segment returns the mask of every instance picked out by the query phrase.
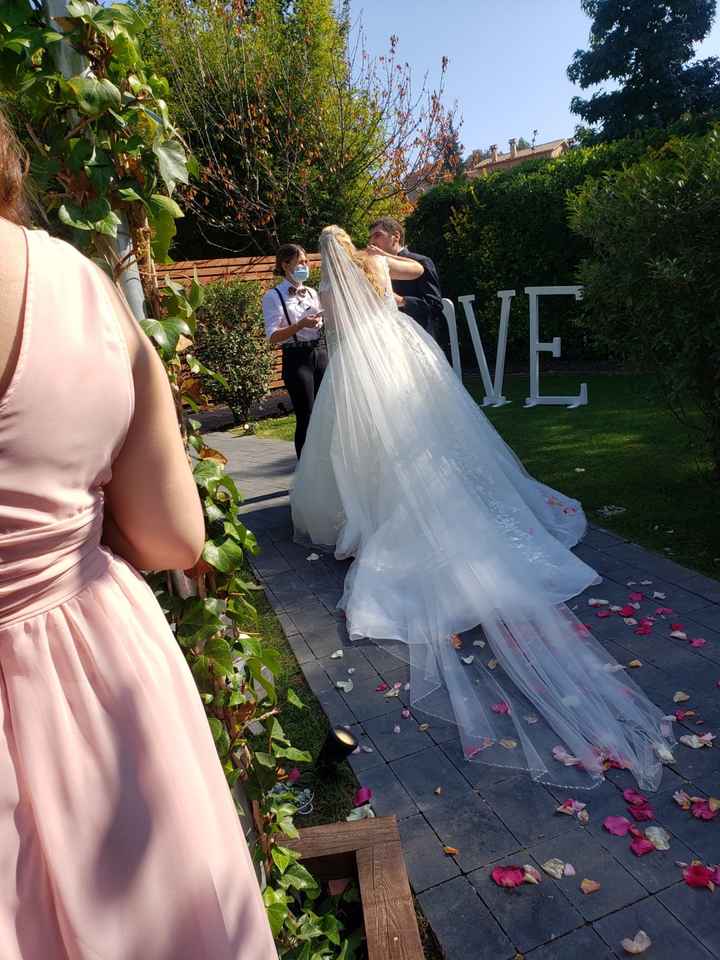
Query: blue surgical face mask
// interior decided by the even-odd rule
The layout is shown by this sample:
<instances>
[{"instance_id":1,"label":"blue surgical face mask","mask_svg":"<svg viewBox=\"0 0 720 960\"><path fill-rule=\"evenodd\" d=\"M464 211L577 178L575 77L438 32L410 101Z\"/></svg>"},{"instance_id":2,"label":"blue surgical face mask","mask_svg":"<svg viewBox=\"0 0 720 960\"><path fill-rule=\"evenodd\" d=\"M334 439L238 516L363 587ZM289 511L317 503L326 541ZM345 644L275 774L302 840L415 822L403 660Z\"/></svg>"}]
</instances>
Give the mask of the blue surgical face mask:
<instances>
[{"instance_id":1,"label":"blue surgical face mask","mask_svg":"<svg viewBox=\"0 0 720 960\"><path fill-rule=\"evenodd\" d=\"M294 280L298 283L304 283L308 279L310 271L308 266L301 264L296 267L292 272L292 276Z\"/></svg>"}]
</instances>

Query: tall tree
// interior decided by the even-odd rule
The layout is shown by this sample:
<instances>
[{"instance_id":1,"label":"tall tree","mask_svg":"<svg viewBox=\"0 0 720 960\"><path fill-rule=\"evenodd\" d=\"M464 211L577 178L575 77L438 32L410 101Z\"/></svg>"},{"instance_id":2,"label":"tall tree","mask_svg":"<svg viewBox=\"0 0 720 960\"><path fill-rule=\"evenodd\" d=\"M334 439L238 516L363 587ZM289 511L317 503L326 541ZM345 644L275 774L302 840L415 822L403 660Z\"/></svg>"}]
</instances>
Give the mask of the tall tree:
<instances>
[{"instance_id":1,"label":"tall tree","mask_svg":"<svg viewBox=\"0 0 720 960\"><path fill-rule=\"evenodd\" d=\"M440 91L413 91L409 69L397 57L397 38L391 38L389 55L372 60L363 49L362 37L351 28L347 3L337 13L333 0L253 0L252 4L219 0L136 0L147 21L145 51L171 80L171 105L181 120L190 146L201 165L201 178L186 191L188 209L181 233L183 255L208 255L208 248L236 253L267 253L281 240L293 239L315 246L321 227L336 221L358 236L363 235L371 217L384 213L402 214L406 210L403 184L407 175L426 168L437 169L451 136L451 113L443 108Z\"/></svg>"},{"instance_id":2,"label":"tall tree","mask_svg":"<svg viewBox=\"0 0 720 960\"><path fill-rule=\"evenodd\" d=\"M609 91L602 90L588 99L573 97L570 110L588 124L598 127L601 139L615 139L630 135L636 131L655 127L664 128L687 113L705 113L720 110L720 60L715 57L694 61L695 45L709 33L715 14L717 0L581 0L582 9L593 19L589 50L577 50L568 69L568 77L584 89L609 80L619 84L619 88Z\"/></svg>"}]
</instances>

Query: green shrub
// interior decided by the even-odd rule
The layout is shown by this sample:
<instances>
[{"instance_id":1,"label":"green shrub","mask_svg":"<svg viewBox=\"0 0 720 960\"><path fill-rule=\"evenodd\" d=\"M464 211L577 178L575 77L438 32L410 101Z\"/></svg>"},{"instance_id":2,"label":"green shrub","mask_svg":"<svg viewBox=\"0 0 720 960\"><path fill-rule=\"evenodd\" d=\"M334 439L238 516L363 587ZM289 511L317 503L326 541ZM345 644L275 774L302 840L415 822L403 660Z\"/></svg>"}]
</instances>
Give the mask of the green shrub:
<instances>
[{"instance_id":1,"label":"green shrub","mask_svg":"<svg viewBox=\"0 0 720 960\"><path fill-rule=\"evenodd\" d=\"M655 374L663 395L675 414L690 427L700 409L703 432L720 475L720 226L720 126L705 137L674 139L629 168L587 183L570 199L571 224L592 252L581 266L580 277L586 288L583 310L592 340L615 356Z\"/></svg>"},{"instance_id":2,"label":"green shrub","mask_svg":"<svg viewBox=\"0 0 720 960\"><path fill-rule=\"evenodd\" d=\"M473 180L461 179L437 187L422 197L407 224L411 248L432 257L438 267L444 295L454 299L463 294L476 294L475 311L487 348L496 335L500 310L496 291L515 288L517 296L513 304L508 337L508 357L526 359L528 346L526 286L575 283L580 262L591 250L586 239L572 232L568 222L567 193L578 188L585 180L638 159L647 151L647 141L631 140L569 151L557 160L530 160L508 171ZM543 334L563 336L563 355L570 358L601 358L602 350L590 343L583 330L576 326L577 306L568 298L553 298L542 305ZM461 319L460 329L466 337L465 324Z\"/></svg>"},{"instance_id":3,"label":"green shrub","mask_svg":"<svg viewBox=\"0 0 720 960\"><path fill-rule=\"evenodd\" d=\"M256 281L217 281L204 287L204 303L199 313L200 321L197 339L197 356L210 369L221 374L227 382L227 387L213 382L209 388L213 399L229 406L236 423L241 423L248 419L252 409L267 393L272 365L272 351L264 335L261 302L263 287Z\"/></svg>"}]
</instances>

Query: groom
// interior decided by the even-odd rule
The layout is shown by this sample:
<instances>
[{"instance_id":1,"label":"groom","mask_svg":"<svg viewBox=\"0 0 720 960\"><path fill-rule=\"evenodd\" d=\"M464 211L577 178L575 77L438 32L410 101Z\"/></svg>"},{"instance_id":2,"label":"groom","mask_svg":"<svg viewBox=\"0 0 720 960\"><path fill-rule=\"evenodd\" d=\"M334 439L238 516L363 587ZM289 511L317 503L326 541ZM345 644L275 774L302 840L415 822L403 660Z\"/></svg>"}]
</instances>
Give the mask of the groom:
<instances>
[{"instance_id":1,"label":"groom","mask_svg":"<svg viewBox=\"0 0 720 960\"><path fill-rule=\"evenodd\" d=\"M429 333L435 336L435 323L443 316L442 297L437 270L432 260L426 256L409 251L404 244L404 227L393 217L381 217L370 226L369 242L386 253L415 260L423 266L425 272L416 280L392 280L392 286L399 309L409 315Z\"/></svg>"}]
</instances>

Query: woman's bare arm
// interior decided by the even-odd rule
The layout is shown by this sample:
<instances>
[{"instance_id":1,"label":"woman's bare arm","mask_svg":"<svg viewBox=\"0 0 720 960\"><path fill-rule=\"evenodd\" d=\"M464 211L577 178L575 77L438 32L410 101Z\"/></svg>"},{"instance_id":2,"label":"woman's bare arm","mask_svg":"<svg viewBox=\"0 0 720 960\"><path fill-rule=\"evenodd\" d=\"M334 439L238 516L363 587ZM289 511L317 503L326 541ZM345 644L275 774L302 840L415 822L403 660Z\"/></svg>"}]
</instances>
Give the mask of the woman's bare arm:
<instances>
[{"instance_id":1,"label":"woman's bare arm","mask_svg":"<svg viewBox=\"0 0 720 960\"><path fill-rule=\"evenodd\" d=\"M365 251L372 256L379 255L386 258L391 279L400 280L411 280L419 278L424 272L424 268L422 264L415 260L386 253L373 245L369 245Z\"/></svg>"},{"instance_id":2,"label":"woman's bare arm","mask_svg":"<svg viewBox=\"0 0 720 960\"><path fill-rule=\"evenodd\" d=\"M125 442L113 466L112 479L105 489L106 516L104 543L139 569L187 569L193 566L201 554L205 538L203 511L181 436L169 383L161 361L151 343L136 323L127 306L110 282L106 279L128 346L135 390L135 411Z\"/></svg>"}]
</instances>

